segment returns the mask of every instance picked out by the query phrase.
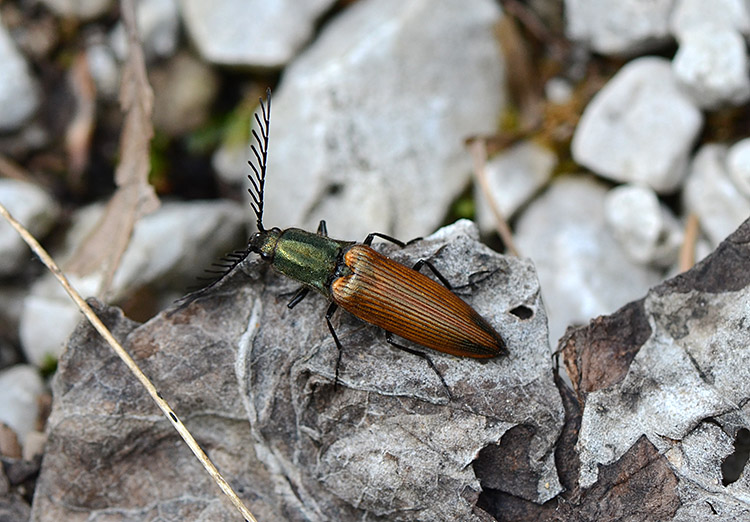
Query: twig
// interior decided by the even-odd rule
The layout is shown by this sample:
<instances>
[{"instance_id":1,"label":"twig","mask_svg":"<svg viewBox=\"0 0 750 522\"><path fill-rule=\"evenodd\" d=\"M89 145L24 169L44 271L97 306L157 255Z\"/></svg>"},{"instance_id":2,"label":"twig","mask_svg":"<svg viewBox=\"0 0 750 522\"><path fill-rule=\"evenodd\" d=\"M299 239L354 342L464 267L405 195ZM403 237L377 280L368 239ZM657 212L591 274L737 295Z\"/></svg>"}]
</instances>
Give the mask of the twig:
<instances>
[{"instance_id":1,"label":"twig","mask_svg":"<svg viewBox=\"0 0 750 522\"><path fill-rule=\"evenodd\" d=\"M509 252L514 256L519 257L519 253L514 244L511 230L504 216L498 207L492 195L486 171L487 155L486 144L483 138L477 137L470 140L468 143L469 150L473 159L475 176L495 218L497 231Z\"/></svg>"},{"instance_id":2,"label":"twig","mask_svg":"<svg viewBox=\"0 0 750 522\"><path fill-rule=\"evenodd\" d=\"M694 266L695 262L695 250L699 228L699 222L697 216L693 213L689 213L685 226L684 239L679 254L678 268L680 272L685 272Z\"/></svg>"},{"instance_id":3,"label":"twig","mask_svg":"<svg viewBox=\"0 0 750 522\"><path fill-rule=\"evenodd\" d=\"M0 213L12 226L58 280L88 320L113 349L120 358L141 383L204 467L224 493L248 522L257 522L249 510L242 502L227 482L168 404L159 394L155 387L85 301L70 284L66 277L51 257L28 231L18 221L14 219L4 206L0 203Z\"/></svg>"},{"instance_id":4,"label":"twig","mask_svg":"<svg viewBox=\"0 0 750 522\"><path fill-rule=\"evenodd\" d=\"M4 155L0 154L0 176L4 176L13 179L24 181L29 181L30 178L27 172Z\"/></svg>"}]
</instances>

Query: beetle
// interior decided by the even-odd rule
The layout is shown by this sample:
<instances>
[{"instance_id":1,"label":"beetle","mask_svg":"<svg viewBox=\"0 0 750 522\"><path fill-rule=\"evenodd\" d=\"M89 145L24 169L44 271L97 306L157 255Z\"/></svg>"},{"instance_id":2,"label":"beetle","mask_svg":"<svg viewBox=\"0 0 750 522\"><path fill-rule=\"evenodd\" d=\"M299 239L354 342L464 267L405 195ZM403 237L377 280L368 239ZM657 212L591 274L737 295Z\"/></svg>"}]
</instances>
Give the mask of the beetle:
<instances>
[{"instance_id":1,"label":"beetle","mask_svg":"<svg viewBox=\"0 0 750 522\"><path fill-rule=\"evenodd\" d=\"M371 247L372 241L377 237L403 247L410 244L381 233L370 233L362 243L328 238L326 223L321 221L315 233L296 228L265 228L263 221L264 194L270 123L271 94L270 87L266 93L266 102L260 99L260 114L255 114L258 130L251 131L256 143L250 145L256 160L248 162L253 171L248 177L251 183L250 192L258 230L251 238L245 250L235 252L227 258L228 264L218 264L220 276L203 289L201 293L216 284L251 253L258 254L278 272L302 284L287 306L292 309L313 289L331 302L324 317L339 352L335 370L335 382L337 384L342 345L330 320L339 306L362 320L385 330L387 343L425 359L437 374L450 395L450 391L429 357L424 353L399 344L393 338L394 334L427 348L457 356L476 358L490 358L509 353L499 333L477 312L451 291L450 283L429 261L420 260L411 268L392 260ZM419 272L426 265L438 279L440 283Z\"/></svg>"}]
</instances>

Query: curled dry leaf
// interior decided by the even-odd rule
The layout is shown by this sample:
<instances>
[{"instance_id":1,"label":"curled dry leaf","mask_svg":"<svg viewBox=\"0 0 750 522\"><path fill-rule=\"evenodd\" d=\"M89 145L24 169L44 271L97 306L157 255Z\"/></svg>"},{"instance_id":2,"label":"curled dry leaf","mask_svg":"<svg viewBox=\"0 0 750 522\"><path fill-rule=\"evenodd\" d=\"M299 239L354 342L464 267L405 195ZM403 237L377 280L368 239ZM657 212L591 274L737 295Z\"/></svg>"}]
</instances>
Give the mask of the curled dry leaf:
<instances>
[{"instance_id":1,"label":"curled dry leaf","mask_svg":"<svg viewBox=\"0 0 750 522\"><path fill-rule=\"evenodd\" d=\"M123 5L123 16L129 37L129 54L123 70L120 98L121 105L126 114L120 145L120 161L115 173L117 190L108 203L104 214L94 229L74 253L65 268L68 273L83 278L94 278L98 287L97 295L102 296L107 292L120 260L128 244L135 224L140 217L155 210L159 204L156 194L148 182L150 163L149 145L153 134L151 119L153 108L153 92L148 82L143 52L136 35L135 24L129 8ZM132 2L124 2L132 7Z\"/></svg>"}]
</instances>

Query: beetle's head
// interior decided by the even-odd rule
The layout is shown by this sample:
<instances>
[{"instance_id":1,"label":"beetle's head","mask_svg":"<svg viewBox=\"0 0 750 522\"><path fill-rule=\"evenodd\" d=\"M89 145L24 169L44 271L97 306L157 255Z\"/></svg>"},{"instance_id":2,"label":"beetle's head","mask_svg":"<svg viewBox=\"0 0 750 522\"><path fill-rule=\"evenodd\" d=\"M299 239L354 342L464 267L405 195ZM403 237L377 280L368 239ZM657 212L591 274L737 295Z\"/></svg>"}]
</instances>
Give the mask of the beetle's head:
<instances>
[{"instance_id":1,"label":"beetle's head","mask_svg":"<svg viewBox=\"0 0 750 522\"><path fill-rule=\"evenodd\" d=\"M263 261L272 262L277 243L282 232L280 228L275 227L271 229L258 231L251 237L248 246L248 250L259 254Z\"/></svg>"}]
</instances>

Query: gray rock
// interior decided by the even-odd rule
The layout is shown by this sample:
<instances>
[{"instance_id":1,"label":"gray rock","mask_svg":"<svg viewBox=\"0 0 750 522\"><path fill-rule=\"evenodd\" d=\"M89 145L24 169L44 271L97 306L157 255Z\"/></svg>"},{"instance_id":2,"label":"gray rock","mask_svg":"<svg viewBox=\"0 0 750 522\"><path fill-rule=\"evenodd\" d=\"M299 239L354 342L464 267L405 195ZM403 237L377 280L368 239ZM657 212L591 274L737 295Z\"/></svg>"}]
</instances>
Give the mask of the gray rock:
<instances>
[{"instance_id":1,"label":"gray rock","mask_svg":"<svg viewBox=\"0 0 750 522\"><path fill-rule=\"evenodd\" d=\"M634 324L647 325L646 329L632 329L633 336L643 337L634 350L632 361L621 349L631 341L612 328L620 360L629 360L623 375L612 376L609 383L589 383L577 446L581 461L580 486L586 489L596 481L602 468L620 458L643 435L665 457L677 479L681 505L673 520L688 520L687 515L704 512L706 502L710 502L712 512L723 514L720 519L745 519L749 508L740 500L748 492L747 463L744 477L726 486L722 485L722 462L733 450L733 438L741 427L747 427L750 369L746 347L750 342L750 336L744 323L750 310L750 287L747 276L747 244L750 227L746 224L692 271L671 280L649 292L645 299L633 305L640 317ZM600 347L609 344L600 336Z\"/></svg>"},{"instance_id":2,"label":"gray rock","mask_svg":"<svg viewBox=\"0 0 750 522\"><path fill-rule=\"evenodd\" d=\"M217 2L205 2L201 0L183 0L179 4L186 27L195 45L204 59L211 63L227 65L278 68L290 61L313 35L317 19L334 4L334 0L310 0L303 2L291 0L257 0L249 2L245 0L224 0Z\"/></svg>"},{"instance_id":3,"label":"gray rock","mask_svg":"<svg viewBox=\"0 0 750 522\"><path fill-rule=\"evenodd\" d=\"M136 3L136 24L138 28L138 32L145 56L149 59L169 57L173 55L177 49L179 32L179 11L175 0L141 0ZM111 45L120 60L124 61L127 55L127 38L124 26L120 21L111 32ZM219 5L217 1L211 5Z\"/></svg>"},{"instance_id":4,"label":"gray rock","mask_svg":"<svg viewBox=\"0 0 750 522\"><path fill-rule=\"evenodd\" d=\"M714 27L716 31L736 30L744 34L750 33L750 10L746 0L715 0L709 3L702 0L675 0L670 19L670 31L679 39L684 32L708 26Z\"/></svg>"},{"instance_id":5,"label":"gray rock","mask_svg":"<svg viewBox=\"0 0 750 522\"><path fill-rule=\"evenodd\" d=\"M30 515L31 511L30 507L24 498L20 495L16 493L12 493L8 495L0 495L0 519L11 521L21 521L30 520Z\"/></svg>"},{"instance_id":6,"label":"gray rock","mask_svg":"<svg viewBox=\"0 0 750 522\"><path fill-rule=\"evenodd\" d=\"M16 365L0 371L0 421L12 428L18 437L21 447L25 444L27 434L35 429L39 414L39 397L45 390L44 383L37 369L30 365Z\"/></svg>"},{"instance_id":7,"label":"gray rock","mask_svg":"<svg viewBox=\"0 0 750 522\"><path fill-rule=\"evenodd\" d=\"M707 144L700 149L693 160L683 194L685 209L697 215L702 229L714 247L717 245L743 222L750 214L750 198L742 194L729 177L727 165L727 147L719 144Z\"/></svg>"},{"instance_id":8,"label":"gray rock","mask_svg":"<svg viewBox=\"0 0 750 522\"><path fill-rule=\"evenodd\" d=\"M736 143L730 147L727 156L727 167L730 178L741 193L746 197L750 197L750 138L746 138Z\"/></svg>"},{"instance_id":9,"label":"gray rock","mask_svg":"<svg viewBox=\"0 0 750 522\"><path fill-rule=\"evenodd\" d=\"M600 175L619 182L642 183L661 193L672 192L678 188L684 177L690 150L702 126L703 118L695 103L677 87L669 61L660 58L647 57L634 60L620 70L586 107L572 140L572 153L575 160Z\"/></svg>"},{"instance_id":10,"label":"gray rock","mask_svg":"<svg viewBox=\"0 0 750 522\"><path fill-rule=\"evenodd\" d=\"M51 229L58 217L60 211L56 202L49 194L39 187L27 182L11 179L0 179L0 200L14 218L22 224L40 241ZM16 273L27 263L31 260L32 256L28 247L15 230L4 220L0 220L0 276L9 276Z\"/></svg>"},{"instance_id":11,"label":"gray rock","mask_svg":"<svg viewBox=\"0 0 750 522\"><path fill-rule=\"evenodd\" d=\"M21 127L36 111L40 102L37 82L33 76L25 59L17 49L1 20L0 21L0 132L14 131Z\"/></svg>"},{"instance_id":12,"label":"gray rock","mask_svg":"<svg viewBox=\"0 0 750 522\"><path fill-rule=\"evenodd\" d=\"M608 230L604 216L604 202L607 192L607 186L589 177L571 176L556 179L548 190L530 204L528 208L517 220L515 243L522 255L532 259L538 273L549 318L550 337L554 345L569 325L586 323L590 318L612 312L629 301L641 296L654 284L660 280L659 272L631 261Z\"/></svg>"},{"instance_id":13,"label":"gray rock","mask_svg":"<svg viewBox=\"0 0 750 522\"><path fill-rule=\"evenodd\" d=\"M89 20L100 16L109 10L112 6L114 2L111 0L41 0L45 5L60 16L68 18L77 18L83 20Z\"/></svg>"},{"instance_id":14,"label":"gray rock","mask_svg":"<svg viewBox=\"0 0 750 522\"><path fill-rule=\"evenodd\" d=\"M130 293L146 285L159 287L184 289L194 283L194 278L230 249L239 247L246 216L241 206L231 201L212 202L165 203L155 212L146 216L136 224L130 243L114 276L109 296L114 301L124 298ZM64 346L65 341L81 318L77 308L52 276L47 274L35 283L25 300L20 325L21 344L28 360L38 366L49 356L57 358ZM84 278L68 275L74 287L85 297L97 294L101 283L98 275ZM93 225L97 221L87 212L74 219ZM78 226L73 226L76 236L86 233Z\"/></svg>"},{"instance_id":15,"label":"gray rock","mask_svg":"<svg viewBox=\"0 0 750 522\"><path fill-rule=\"evenodd\" d=\"M653 189L638 185L621 185L609 191L604 203L605 220L616 240L633 261L644 264L653 264L664 268L676 262L678 252L683 240L683 233L679 224L668 208L660 202Z\"/></svg>"},{"instance_id":16,"label":"gray rock","mask_svg":"<svg viewBox=\"0 0 750 522\"><path fill-rule=\"evenodd\" d=\"M604 54L631 54L657 46L669 40L668 21L674 0L656 0L645 2L638 0L565 0L566 34L571 39L585 42L595 51Z\"/></svg>"},{"instance_id":17,"label":"gray rock","mask_svg":"<svg viewBox=\"0 0 750 522\"><path fill-rule=\"evenodd\" d=\"M565 410L581 412L575 455L567 454L568 472L579 477L570 500L591 505L587 512L602 515L585 519L618 520L746 520L750 514L746 499L750 490L749 465L743 453L742 430L748 427L750 390L745 384L750 376L748 346L750 334L746 326L750 302L750 220L746 221L706 259L687 271L650 290L646 297L628 304L613 315L592 320L586 327L569 331L561 345L564 361L575 390L570 393L578 404ZM604 489L617 491L609 502Z\"/></svg>"},{"instance_id":18,"label":"gray rock","mask_svg":"<svg viewBox=\"0 0 750 522\"><path fill-rule=\"evenodd\" d=\"M290 311L286 294L297 285L268 270L256 259L244 264L213 291L186 306L166 311L140 327L125 319L118 310L99 307L98 312L167 397L259 519L276 520L483 520L474 508L481 486L496 489L541 504L560 492L552 451L562 429L562 403L552 380L553 370L538 282L529 261L501 256L476 242L477 229L464 220L404 249L385 244L376 246L404 263L428 257L454 285L454 290L502 333L511 355L482 362L430 352L431 358L452 391L452 400L425 360L387 345L382 332L340 311L332 318L343 346L338 385L333 383L337 351L323 319L326 302L313 294ZM121 514L137 520L176 511L212 520L233 520L234 513L136 383L88 326L79 328L71 339L54 384L54 405L49 421L49 441L36 492L34 515L50 519ZM506 446L512 434L527 426L522 453L514 456ZM506 473L507 464L515 457L513 473ZM139 470L132 480L121 479L135 469Z\"/></svg>"},{"instance_id":19,"label":"gray rock","mask_svg":"<svg viewBox=\"0 0 750 522\"><path fill-rule=\"evenodd\" d=\"M748 75L748 59L745 38L738 32L730 30L718 31L711 24L700 28L683 31L680 37L680 45L672 63L675 77L700 107L709 109L728 104L737 105L744 103L750 98L750 79Z\"/></svg>"},{"instance_id":20,"label":"gray rock","mask_svg":"<svg viewBox=\"0 0 750 522\"><path fill-rule=\"evenodd\" d=\"M327 26L313 46L288 67L273 103L266 200L266 223L270 226L301 226L313 230L321 218L329 221L328 232L335 237L358 239L375 230L407 239L425 234L440 225L451 202L464 190L469 180L472 164L463 142L469 136L494 131L504 102L503 59L493 31L502 13L495 2L488 0L434 2L365 1L355 3Z\"/></svg>"},{"instance_id":21,"label":"gray rock","mask_svg":"<svg viewBox=\"0 0 750 522\"><path fill-rule=\"evenodd\" d=\"M495 228L495 220L486 200L487 196L493 198L495 205L506 219L510 219L522 205L528 202L535 193L548 182L557 163L557 156L547 148L530 141L519 143L497 155L487 162L486 167L487 180L490 187L490 194L482 194L479 188L475 198L477 202L477 220L482 230L490 230Z\"/></svg>"}]
</instances>

